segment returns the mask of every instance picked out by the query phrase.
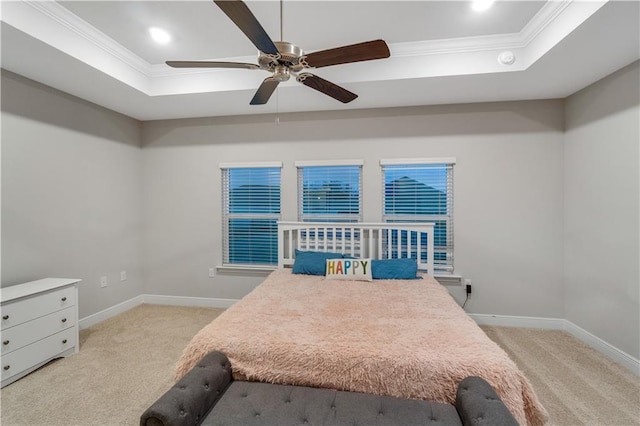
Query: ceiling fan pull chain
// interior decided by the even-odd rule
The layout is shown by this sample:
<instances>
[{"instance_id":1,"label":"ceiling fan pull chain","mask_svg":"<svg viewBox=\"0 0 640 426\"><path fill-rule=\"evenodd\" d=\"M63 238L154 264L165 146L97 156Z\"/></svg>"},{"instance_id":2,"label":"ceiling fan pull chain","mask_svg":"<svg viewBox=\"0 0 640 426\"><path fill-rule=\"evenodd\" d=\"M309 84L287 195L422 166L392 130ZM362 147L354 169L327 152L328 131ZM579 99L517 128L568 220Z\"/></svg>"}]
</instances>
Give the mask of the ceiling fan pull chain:
<instances>
[{"instance_id":1,"label":"ceiling fan pull chain","mask_svg":"<svg viewBox=\"0 0 640 426\"><path fill-rule=\"evenodd\" d=\"M279 111L279 90L277 90L276 93L276 117L275 122L276 126L279 126L280 122Z\"/></svg>"}]
</instances>

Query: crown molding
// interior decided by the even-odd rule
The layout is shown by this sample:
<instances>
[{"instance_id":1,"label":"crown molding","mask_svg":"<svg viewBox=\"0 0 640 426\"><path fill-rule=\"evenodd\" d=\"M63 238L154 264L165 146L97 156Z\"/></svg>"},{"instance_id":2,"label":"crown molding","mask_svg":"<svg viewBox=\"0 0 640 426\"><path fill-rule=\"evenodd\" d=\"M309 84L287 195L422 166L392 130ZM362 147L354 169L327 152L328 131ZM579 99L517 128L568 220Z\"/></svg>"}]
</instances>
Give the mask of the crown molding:
<instances>
[{"instance_id":1,"label":"crown molding","mask_svg":"<svg viewBox=\"0 0 640 426\"><path fill-rule=\"evenodd\" d=\"M390 44L390 49L393 57L415 57L433 55L441 55L521 49L525 48L537 37L556 19L566 10L573 0L547 1L528 24L518 33L437 40ZM44 1L22 0L36 11L70 30L119 62L149 78L213 73L220 70L193 70L173 69L163 64L150 64L131 51L71 12L58 3L52 0ZM231 58L231 60L245 62L254 62L255 58Z\"/></svg>"},{"instance_id":2,"label":"crown molding","mask_svg":"<svg viewBox=\"0 0 640 426\"><path fill-rule=\"evenodd\" d=\"M151 76L151 65L125 47L115 41L104 33L100 31L55 1L51 0L43 1L23 0L23 2L42 14L73 32L94 45L99 49L112 56L120 62L135 70L147 76Z\"/></svg>"},{"instance_id":3,"label":"crown molding","mask_svg":"<svg viewBox=\"0 0 640 426\"><path fill-rule=\"evenodd\" d=\"M526 47L566 10L567 8L574 0L559 0L555 1L547 1L543 7L538 12L524 27L519 34L522 45L521 47Z\"/></svg>"},{"instance_id":4,"label":"crown molding","mask_svg":"<svg viewBox=\"0 0 640 426\"><path fill-rule=\"evenodd\" d=\"M556 19L561 15L574 0L559 0L557 1L547 1L534 17L525 26L521 31L517 33L447 39L401 43L396 43L390 46L394 56L416 56L440 54L467 53L490 51L498 51L516 49L524 49Z\"/></svg>"}]
</instances>

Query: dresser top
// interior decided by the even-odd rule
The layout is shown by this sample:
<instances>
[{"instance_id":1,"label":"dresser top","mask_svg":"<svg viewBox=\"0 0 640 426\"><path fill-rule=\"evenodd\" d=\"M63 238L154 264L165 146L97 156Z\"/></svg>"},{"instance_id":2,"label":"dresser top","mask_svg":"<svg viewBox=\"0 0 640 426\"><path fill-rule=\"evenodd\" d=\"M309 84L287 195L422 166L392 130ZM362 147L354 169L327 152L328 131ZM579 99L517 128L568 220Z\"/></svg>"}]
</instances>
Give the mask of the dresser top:
<instances>
[{"instance_id":1,"label":"dresser top","mask_svg":"<svg viewBox=\"0 0 640 426\"><path fill-rule=\"evenodd\" d=\"M66 286L72 285L81 281L80 279L58 278L46 278L21 284L0 288L0 300L2 303L39 293Z\"/></svg>"}]
</instances>

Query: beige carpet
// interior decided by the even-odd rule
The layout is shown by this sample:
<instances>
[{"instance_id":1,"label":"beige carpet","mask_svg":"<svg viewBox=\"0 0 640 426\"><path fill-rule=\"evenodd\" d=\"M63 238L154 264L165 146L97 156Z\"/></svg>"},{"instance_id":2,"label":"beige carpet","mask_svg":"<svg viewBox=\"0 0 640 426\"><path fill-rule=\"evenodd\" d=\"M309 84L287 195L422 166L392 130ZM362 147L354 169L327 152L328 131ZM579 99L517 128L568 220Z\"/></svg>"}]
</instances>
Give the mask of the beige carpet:
<instances>
[{"instance_id":1,"label":"beige carpet","mask_svg":"<svg viewBox=\"0 0 640 426\"><path fill-rule=\"evenodd\" d=\"M560 331L532 329L482 326L485 333L505 350L525 374L532 384L541 402L550 414L551 425L609 425L613 426L640 425L640 378L567 333Z\"/></svg>"},{"instance_id":2,"label":"beige carpet","mask_svg":"<svg viewBox=\"0 0 640 426\"><path fill-rule=\"evenodd\" d=\"M2 426L27 425L137 425L142 412L172 385L174 366L182 350L193 335L220 313L219 309L143 305L82 331L80 353L51 363L26 377L0 390L1 413L0 418ZM564 332L495 327L483 327L489 336L504 348L530 379L538 395L550 414L552 425L640 425L640 379Z\"/></svg>"},{"instance_id":3,"label":"beige carpet","mask_svg":"<svg viewBox=\"0 0 640 426\"><path fill-rule=\"evenodd\" d=\"M218 309L141 305L129 311L81 331L80 336L80 352L70 357L55 361L20 380L0 390L1 412L0 417L2 426L23 425L137 425L142 412L173 384L173 372L175 364L183 349L196 332L222 312Z\"/></svg>"}]
</instances>

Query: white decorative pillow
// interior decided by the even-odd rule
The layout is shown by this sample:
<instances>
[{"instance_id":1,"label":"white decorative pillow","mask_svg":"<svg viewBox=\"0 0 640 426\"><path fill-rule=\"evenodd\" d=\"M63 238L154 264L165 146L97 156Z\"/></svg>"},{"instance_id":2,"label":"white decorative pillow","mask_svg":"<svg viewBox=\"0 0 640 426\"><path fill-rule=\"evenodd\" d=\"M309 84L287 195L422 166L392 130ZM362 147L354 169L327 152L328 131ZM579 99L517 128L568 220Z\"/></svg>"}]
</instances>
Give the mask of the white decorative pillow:
<instances>
[{"instance_id":1,"label":"white decorative pillow","mask_svg":"<svg viewBox=\"0 0 640 426\"><path fill-rule=\"evenodd\" d=\"M371 259L327 259L325 273L326 279L337 280L349 280L372 281L371 263Z\"/></svg>"}]
</instances>

